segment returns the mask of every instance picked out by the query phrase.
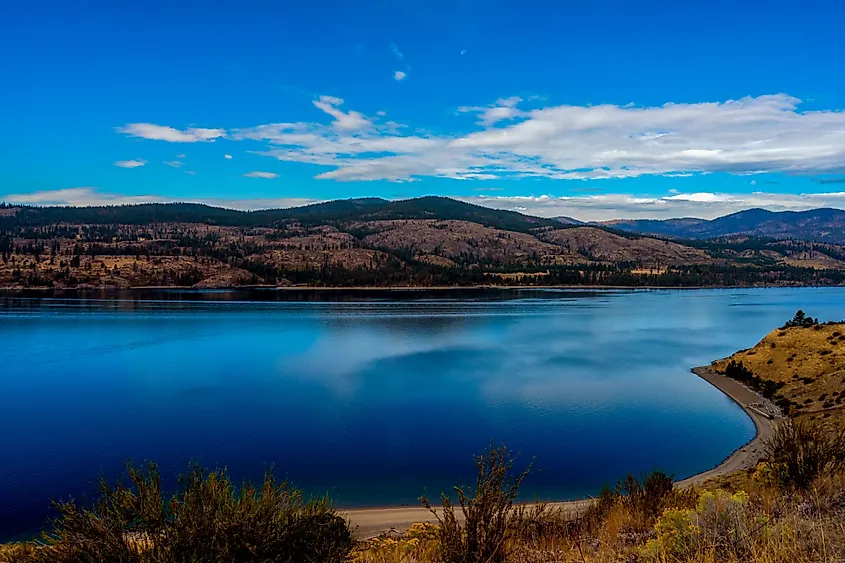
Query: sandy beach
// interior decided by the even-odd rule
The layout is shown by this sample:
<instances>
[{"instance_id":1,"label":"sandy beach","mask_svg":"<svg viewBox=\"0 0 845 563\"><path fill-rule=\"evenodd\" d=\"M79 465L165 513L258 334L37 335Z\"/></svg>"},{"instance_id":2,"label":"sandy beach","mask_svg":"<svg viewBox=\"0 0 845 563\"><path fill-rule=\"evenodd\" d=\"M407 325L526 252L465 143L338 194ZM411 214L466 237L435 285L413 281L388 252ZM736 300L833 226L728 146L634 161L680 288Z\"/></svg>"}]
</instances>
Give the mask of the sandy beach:
<instances>
[{"instance_id":1,"label":"sandy beach","mask_svg":"<svg viewBox=\"0 0 845 563\"><path fill-rule=\"evenodd\" d=\"M776 421L766 417L747 405L762 401L759 395L736 381L716 373L712 368L706 366L692 369L694 373L711 384L737 403L749 415L756 427L756 435L752 440L735 451L716 467L677 482L679 486L692 486L719 476L754 467L762 456L764 440L771 436ZM349 519L357 537L361 539L366 539L393 532L403 532L415 522L436 522L436 517L423 507L388 507L344 510L342 514ZM571 501L549 503L550 507L560 508L570 513L574 517L592 503L591 498Z\"/></svg>"}]
</instances>

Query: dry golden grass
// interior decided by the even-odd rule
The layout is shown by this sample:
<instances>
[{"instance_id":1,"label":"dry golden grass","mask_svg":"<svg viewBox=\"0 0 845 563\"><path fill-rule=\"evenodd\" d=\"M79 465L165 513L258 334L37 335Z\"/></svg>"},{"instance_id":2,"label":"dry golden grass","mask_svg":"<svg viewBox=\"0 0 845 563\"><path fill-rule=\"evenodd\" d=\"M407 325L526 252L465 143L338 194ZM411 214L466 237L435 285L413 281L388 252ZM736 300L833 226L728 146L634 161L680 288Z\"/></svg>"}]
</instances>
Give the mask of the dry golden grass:
<instances>
[{"instance_id":1,"label":"dry golden grass","mask_svg":"<svg viewBox=\"0 0 845 563\"><path fill-rule=\"evenodd\" d=\"M713 367L722 372L730 360L740 362L754 374L762 378L785 383L779 393L799 406L794 408L801 417L828 419L845 424L845 324L838 323L774 330L751 349L740 351L727 358L714 362Z\"/></svg>"},{"instance_id":2,"label":"dry golden grass","mask_svg":"<svg viewBox=\"0 0 845 563\"><path fill-rule=\"evenodd\" d=\"M811 267L817 269L841 269L845 268L845 262L833 258L821 252L812 250L810 251L796 252L782 259L782 262L789 265L799 267Z\"/></svg>"},{"instance_id":3,"label":"dry golden grass","mask_svg":"<svg viewBox=\"0 0 845 563\"><path fill-rule=\"evenodd\" d=\"M530 534L511 542L507 561L515 563L570 562L575 563L648 562L660 563L685 562L714 563L718 562L781 563L842 562L845 556L845 476L825 477L808 493L787 492L768 481L759 472L742 474L733 484L739 488L724 489L711 486L697 490L691 503L681 500L680 505L667 507L655 521L644 523L622 504L615 505L604 516L590 521L573 522L559 521L560 516L549 511L543 517L550 525L545 533ZM407 535L376 539L361 543L353 560L358 563L435 563L437 550L436 533L421 537L415 532Z\"/></svg>"},{"instance_id":4,"label":"dry golden grass","mask_svg":"<svg viewBox=\"0 0 845 563\"><path fill-rule=\"evenodd\" d=\"M9 544L0 544L0 562L12 562L31 554L35 549L33 545L28 543L13 543Z\"/></svg>"}]
</instances>

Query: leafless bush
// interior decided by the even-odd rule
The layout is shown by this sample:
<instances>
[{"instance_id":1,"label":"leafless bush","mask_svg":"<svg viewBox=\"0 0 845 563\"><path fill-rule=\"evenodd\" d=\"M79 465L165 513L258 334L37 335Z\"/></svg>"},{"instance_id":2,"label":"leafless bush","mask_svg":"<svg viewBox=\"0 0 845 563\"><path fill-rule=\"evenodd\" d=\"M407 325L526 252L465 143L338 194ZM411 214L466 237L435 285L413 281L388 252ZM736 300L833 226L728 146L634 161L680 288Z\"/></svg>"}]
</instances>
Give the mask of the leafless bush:
<instances>
[{"instance_id":1,"label":"leafless bush","mask_svg":"<svg viewBox=\"0 0 845 563\"><path fill-rule=\"evenodd\" d=\"M506 447L492 444L483 454L475 458L477 473L475 489L469 489L463 486L456 486L455 491L464 521L459 523L458 514L447 494L441 494L442 509L440 513L433 508L426 496L420 499L423 505L435 514L439 522L438 558L444 563L500 563L507 558L507 541L514 536L515 529L509 524L523 520L524 507L513 507L520 485L530 471L530 466L516 476L512 472L515 459Z\"/></svg>"}]
</instances>

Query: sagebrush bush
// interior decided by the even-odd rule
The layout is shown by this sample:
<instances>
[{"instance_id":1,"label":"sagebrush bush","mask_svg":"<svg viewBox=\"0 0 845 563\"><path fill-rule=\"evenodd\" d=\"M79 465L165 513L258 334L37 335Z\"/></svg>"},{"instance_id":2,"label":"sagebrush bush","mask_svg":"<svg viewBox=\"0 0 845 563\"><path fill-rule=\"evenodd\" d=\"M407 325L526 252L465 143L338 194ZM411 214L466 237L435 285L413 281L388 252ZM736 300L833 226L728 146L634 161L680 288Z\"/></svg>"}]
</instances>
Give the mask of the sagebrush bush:
<instances>
[{"instance_id":1,"label":"sagebrush bush","mask_svg":"<svg viewBox=\"0 0 845 563\"><path fill-rule=\"evenodd\" d=\"M522 521L524 507L513 507L520 485L530 471L530 466L517 476L512 473L515 458L506 447L491 445L483 454L475 458L477 473L475 489L458 486L454 488L463 517L463 523L459 522L458 516L450 499L445 493L441 494L442 511L438 514L425 496L420 499L423 505L435 515L439 523L437 537L438 541L437 558L444 563L499 563L505 561L507 554L507 541L519 533L513 525Z\"/></svg>"},{"instance_id":2,"label":"sagebrush bush","mask_svg":"<svg viewBox=\"0 0 845 563\"><path fill-rule=\"evenodd\" d=\"M285 483L277 483L269 471L259 488L247 483L238 492L224 470L208 471L196 464L180 477L178 491L168 498L163 494L160 474L154 463L142 467L127 465L128 484L122 483L113 488L102 480L100 486L100 497L92 508L81 507L72 501L55 504L60 514L52 523L52 532L45 534L43 545L18 561L37 563L161 563L228 562L340 562L346 560L354 544L347 522L334 511L326 499L305 500L301 492Z\"/></svg>"},{"instance_id":3,"label":"sagebrush bush","mask_svg":"<svg viewBox=\"0 0 845 563\"><path fill-rule=\"evenodd\" d=\"M748 495L741 491L733 495L722 490L703 492L694 509L668 509L661 514L655 525L655 538L647 542L640 553L647 558L662 561L684 561L710 559L718 561L740 561L746 559L752 548L755 535L764 532L765 521L760 522L750 508Z\"/></svg>"},{"instance_id":4,"label":"sagebrush bush","mask_svg":"<svg viewBox=\"0 0 845 563\"><path fill-rule=\"evenodd\" d=\"M626 531L644 531L651 528L657 518L666 507L685 506L692 503L689 493L675 489L673 477L660 471L655 471L640 478L630 474L623 480L618 481L614 489L605 488L594 505L585 514L586 521L601 522L617 506L626 514Z\"/></svg>"},{"instance_id":5,"label":"sagebrush bush","mask_svg":"<svg viewBox=\"0 0 845 563\"><path fill-rule=\"evenodd\" d=\"M816 423L790 419L779 424L774 433L764 444L770 467L782 485L807 490L818 477L832 473L845 468L845 429L835 434Z\"/></svg>"}]
</instances>

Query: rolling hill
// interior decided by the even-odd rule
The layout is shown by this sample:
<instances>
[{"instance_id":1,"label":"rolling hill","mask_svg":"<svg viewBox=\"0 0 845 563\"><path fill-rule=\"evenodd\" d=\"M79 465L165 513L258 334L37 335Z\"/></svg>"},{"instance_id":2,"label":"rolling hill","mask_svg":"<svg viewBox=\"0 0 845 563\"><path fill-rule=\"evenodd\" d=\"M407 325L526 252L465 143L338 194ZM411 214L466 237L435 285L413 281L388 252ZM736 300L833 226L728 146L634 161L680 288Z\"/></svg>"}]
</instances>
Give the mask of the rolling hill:
<instances>
[{"instance_id":1,"label":"rolling hill","mask_svg":"<svg viewBox=\"0 0 845 563\"><path fill-rule=\"evenodd\" d=\"M178 203L83 207L40 207L18 206L6 208L6 213L0 214L0 229L18 226L35 227L64 223L144 225L155 223L193 223L223 226L252 227L274 227L281 223L294 221L309 225L354 221L414 219L465 220L495 228L523 232L539 227L561 227L560 223L552 219L547 219L475 205L444 197L428 196L414 199L390 201L379 198L364 198L337 200L298 207L252 211L241 211L191 203Z\"/></svg>"},{"instance_id":2,"label":"rolling hill","mask_svg":"<svg viewBox=\"0 0 845 563\"><path fill-rule=\"evenodd\" d=\"M684 240L625 232L631 222L601 226L534 217L515 212L491 209L440 196L394 201L375 198L340 200L293 208L247 212L188 203L152 204L106 207L48 207L0 206L0 287L115 287L162 286L224 287L244 285L384 286L411 285L477 285L481 284L637 286L828 285L845 283L845 247L834 244L727 234L759 230L780 234L793 224L770 212L747 212L713 221L681 220L654 223L651 227L701 234ZM807 231L820 222L818 214L800 223ZM826 224L833 224L836 215L829 215ZM705 239L708 232L719 238Z\"/></svg>"}]
</instances>

